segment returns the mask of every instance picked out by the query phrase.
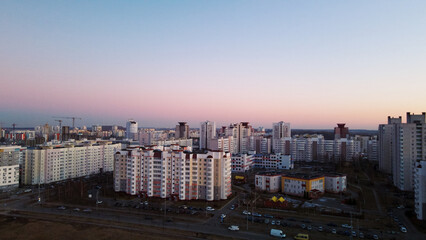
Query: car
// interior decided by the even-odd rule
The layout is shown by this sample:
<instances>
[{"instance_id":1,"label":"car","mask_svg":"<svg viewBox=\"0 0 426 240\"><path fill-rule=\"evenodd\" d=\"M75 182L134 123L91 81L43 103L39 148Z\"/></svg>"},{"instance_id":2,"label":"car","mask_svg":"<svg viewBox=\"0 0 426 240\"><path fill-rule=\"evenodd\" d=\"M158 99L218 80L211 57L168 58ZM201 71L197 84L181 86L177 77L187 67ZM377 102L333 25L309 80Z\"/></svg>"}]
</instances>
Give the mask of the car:
<instances>
[{"instance_id":1,"label":"car","mask_svg":"<svg viewBox=\"0 0 426 240\"><path fill-rule=\"evenodd\" d=\"M209 206L205 208L207 209L205 210L210 211L214 211L215 209Z\"/></svg>"},{"instance_id":2,"label":"car","mask_svg":"<svg viewBox=\"0 0 426 240\"><path fill-rule=\"evenodd\" d=\"M353 237L356 237L357 236L356 231L352 231L351 233Z\"/></svg>"},{"instance_id":3,"label":"car","mask_svg":"<svg viewBox=\"0 0 426 240\"><path fill-rule=\"evenodd\" d=\"M26 193L28 193L32 191L32 189L27 189L23 191Z\"/></svg>"},{"instance_id":4,"label":"car","mask_svg":"<svg viewBox=\"0 0 426 240\"><path fill-rule=\"evenodd\" d=\"M322 226L319 226L318 229L318 231L322 232L324 230Z\"/></svg>"},{"instance_id":5,"label":"car","mask_svg":"<svg viewBox=\"0 0 426 240\"><path fill-rule=\"evenodd\" d=\"M226 216L226 214L221 214L221 218L225 218Z\"/></svg>"},{"instance_id":6,"label":"car","mask_svg":"<svg viewBox=\"0 0 426 240\"><path fill-rule=\"evenodd\" d=\"M373 239L378 240L379 239L378 235L374 234L373 237Z\"/></svg>"},{"instance_id":7,"label":"car","mask_svg":"<svg viewBox=\"0 0 426 240\"><path fill-rule=\"evenodd\" d=\"M264 223L265 221L265 224L269 224L269 219L265 219Z\"/></svg>"},{"instance_id":8,"label":"car","mask_svg":"<svg viewBox=\"0 0 426 240\"><path fill-rule=\"evenodd\" d=\"M286 227L289 225L287 223L283 221L282 223L281 221L281 226Z\"/></svg>"},{"instance_id":9,"label":"car","mask_svg":"<svg viewBox=\"0 0 426 240\"><path fill-rule=\"evenodd\" d=\"M73 211L80 211L80 208L74 208Z\"/></svg>"},{"instance_id":10,"label":"car","mask_svg":"<svg viewBox=\"0 0 426 240\"><path fill-rule=\"evenodd\" d=\"M307 228L308 230L312 230L312 226L310 225L308 225Z\"/></svg>"},{"instance_id":11,"label":"car","mask_svg":"<svg viewBox=\"0 0 426 240\"><path fill-rule=\"evenodd\" d=\"M233 226L228 227L229 230L234 231L239 231L239 226L235 225L231 225Z\"/></svg>"},{"instance_id":12,"label":"car","mask_svg":"<svg viewBox=\"0 0 426 240\"><path fill-rule=\"evenodd\" d=\"M60 206L56 209L61 210L66 210L66 207L64 206Z\"/></svg>"},{"instance_id":13,"label":"car","mask_svg":"<svg viewBox=\"0 0 426 240\"><path fill-rule=\"evenodd\" d=\"M301 228L304 229L306 228L306 225L305 224L301 224Z\"/></svg>"},{"instance_id":14,"label":"car","mask_svg":"<svg viewBox=\"0 0 426 240\"><path fill-rule=\"evenodd\" d=\"M281 223L278 219L276 222L276 225L281 225Z\"/></svg>"},{"instance_id":15,"label":"car","mask_svg":"<svg viewBox=\"0 0 426 240\"><path fill-rule=\"evenodd\" d=\"M352 226L348 224L342 224L341 226L344 228L350 228L348 229L352 228Z\"/></svg>"},{"instance_id":16,"label":"car","mask_svg":"<svg viewBox=\"0 0 426 240\"><path fill-rule=\"evenodd\" d=\"M275 225L275 221L273 219L271 222L272 225Z\"/></svg>"},{"instance_id":17,"label":"car","mask_svg":"<svg viewBox=\"0 0 426 240\"><path fill-rule=\"evenodd\" d=\"M264 217L267 218L275 218L273 216L268 214L264 214Z\"/></svg>"},{"instance_id":18,"label":"car","mask_svg":"<svg viewBox=\"0 0 426 240\"><path fill-rule=\"evenodd\" d=\"M251 215L251 212L250 212L246 210L244 210L243 213L245 215Z\"/></svg>"},{"instance_id":19,"label":"car","mask_svg":"<svg viewBox=\"0 0 426 240\"><path fill-rule=\"evenodd\" d=\"M261 217L262 215L258 213L253 212L252 215L257 217Z\"/></svg>"},{"instance_id":20,"label":"car","mask_svg":"<svg viewBox=\"0 0 426 240\"><path fill-rule=\"evenodd\" d=\"M271 229L270 234L272 236L276 237L285 238L286 236L285 232L284 234L282 230L276 229Z\"/></svg>"},{"instance_id":21,"label":"car","mask_svg":"<svg viewBox=\"0 0 426 240\"><path fill-rule=\"evenodd\" d=\"M364 238L364 235L361 231L359 234L359 238Z\"/></svg>"},{"instance_id":22,"label":"car","mask_svg":"<svg viewBox=\"0 0 426 240\"><path fill-rule=\"evenodd\" d=\"M407 229L405 227L401 227L400 230L401 232L406 233L407 233Z\"/></svg>"},{"instance_id":23,"label":"car","mask_svg":"<svg viewBox=\"0 0 426 240\"><path fill-rule=\"evenodd\" d=\"M334 234L338 233L337 232L336 229L332 229L331 233L332 232Z\"/></svg>"},{"instance_id":24,"label":"car","mask_svg":"<svg viewBox=\"0 0 426 240\"><path fill-rule=\"evenodd\" d=\"M235 210L235 205L232 205L230 208L230 210Z\"/></svg>"},{"instance_id":25,"label":"car","mask_svg":"<svg viewBox=\"0 0 426 240\"><path fill-rule=\"evenodd\" d=\"M88 213L92 212L92 210L93 209L87 208L82 211Z\"/></svg>"},{"instance_id":26,"label":"car","mask_svg":"<svg viewBox=\"0 0 426 240\"><path fill-rule=\"evenodd\" d=\"M95 203L98 204L102 204L104 202L100 200L99 200Z\"/></svg>"}]
</instances>

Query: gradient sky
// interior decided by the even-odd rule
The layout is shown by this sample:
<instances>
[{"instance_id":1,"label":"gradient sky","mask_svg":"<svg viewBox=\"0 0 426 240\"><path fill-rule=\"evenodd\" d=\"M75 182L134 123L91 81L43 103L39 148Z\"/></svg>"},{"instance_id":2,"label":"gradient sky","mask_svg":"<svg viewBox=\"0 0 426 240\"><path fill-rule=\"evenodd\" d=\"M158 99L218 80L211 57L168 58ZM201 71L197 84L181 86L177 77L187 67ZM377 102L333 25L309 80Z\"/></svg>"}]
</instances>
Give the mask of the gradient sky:
<instances>
[{"instance_id":1,"label":"gradient sky","mask_svg":"<svg viewBox=\"0 0 426 240\"><path fill-rule=\"evenodd\" d=\"M333 128L337 122L346 122L349 128L377 129L378 123L385 123L388 116L404 116L407 111L418 113L426 111L426 1L205 1L4 1L0 2L0 122L7 126L14 122L23 127L55 122L51 116L79 116L84 119L76 124L124 124L129 117L139 121L139 126L172 127L179 121L188 121L191 127L199 127L199 122L207 120L215 121L218 126L233 122L248 121L254 126L271 127L272 122L283 121L290 122L293 128Z\"/></svg>"}]
</instances>

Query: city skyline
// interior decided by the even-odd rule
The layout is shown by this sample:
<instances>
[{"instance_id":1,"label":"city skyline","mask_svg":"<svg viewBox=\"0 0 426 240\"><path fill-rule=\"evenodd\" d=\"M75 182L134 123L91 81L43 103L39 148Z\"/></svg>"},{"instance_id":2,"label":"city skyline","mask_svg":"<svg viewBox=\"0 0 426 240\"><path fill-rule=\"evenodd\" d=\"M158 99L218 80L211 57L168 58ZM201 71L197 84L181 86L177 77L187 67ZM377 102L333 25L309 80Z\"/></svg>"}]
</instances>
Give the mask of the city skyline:
<instances>
[{"instance_id":1,"label":"city skyline","mask_svg":"<svg viewBox=\"0 0 426 240\"><path fill-rule=\"evenodd\" d=\"M422 92L426 85L423 79L426 73L422 63L426 61L425 34L421 29L426 25L426 2L418 1L409 3L392 1L386 3L366 1L348 2L323 1L293 2L271 1L266 3L253 1L177 2L168 1L127 3L103 2L19 2L7 1L0 4L0 25L5 37L0 39L2 81L0 103L0 121L4 127L10 127L13 122L26 127L55 122L51 116L78 116L84 118L75 125L110 124L124 125L128 118L134 118L142 126L172 128L178 121L187 121L190 127L198 127L200 122L211 120L222 126L233 122L248 121L254 126L271 127L273 122L281 121L290 122L293 128L331 129L339 122L345 122L350 129L377 129L378 125L386 122L387 116L401 116L407 111L420 114L426 107L426 97Z\"/></svg>"}]
</instances>

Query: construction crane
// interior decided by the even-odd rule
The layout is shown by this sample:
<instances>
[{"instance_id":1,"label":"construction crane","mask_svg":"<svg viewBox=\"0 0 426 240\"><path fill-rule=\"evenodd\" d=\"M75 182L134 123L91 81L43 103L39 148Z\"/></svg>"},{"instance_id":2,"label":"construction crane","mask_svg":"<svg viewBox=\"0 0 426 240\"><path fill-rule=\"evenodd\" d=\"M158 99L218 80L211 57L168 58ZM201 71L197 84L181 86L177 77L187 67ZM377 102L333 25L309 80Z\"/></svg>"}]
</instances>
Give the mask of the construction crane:
<instances>
[{"instance_id":1,"label":"construction crane","mask_svg":"<svg viewBox=\"0 0 426 240\"><path fill-rule=\"evenodd\" d=\"M53 118L68 119L72 119L72 127L74 130L75 126L75 122L76 118L78 120L82 120L82 118L78 117L56 117L54 116Z\"/></svg>"}]
</instances>

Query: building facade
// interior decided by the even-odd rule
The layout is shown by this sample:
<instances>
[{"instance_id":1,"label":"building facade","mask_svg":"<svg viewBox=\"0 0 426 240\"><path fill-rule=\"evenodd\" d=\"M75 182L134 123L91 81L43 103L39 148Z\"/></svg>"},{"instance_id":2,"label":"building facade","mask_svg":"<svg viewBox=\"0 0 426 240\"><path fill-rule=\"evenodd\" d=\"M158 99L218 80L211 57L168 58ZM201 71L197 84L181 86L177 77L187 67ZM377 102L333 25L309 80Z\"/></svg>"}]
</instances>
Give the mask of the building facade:
<instances>
[{"instance_id":1,"label":"building facade","mask_svg":"<svg viewBox=\"0 0 426 240\"><path fill-rule=\"evenodd\" d=\"M25 152L22 168L23 168L21 179L22 183L30 185L39 184L43 184L96 174L102 172L109 172L113 171L114 163L114 153L121 149L121 144L114 144L109 141L89 141L77 143L75 142L70 142L59 145L51 146L45 146L34 148L28 148Z\"/></svg>"},{"instance_id":2,"label":"building facade","mask_svg":"<svg viewBox=\"0 0 426 240\"><path fill-rule=\"evenodd\" d=\"M280 191L281 185L281 175L279 174L256 174L255 177L255 189L259 191L265 191L269 193L276 193Z\"/></svg>"},{"instance_id":3,"label":"building facade","mask_svg":"<svg viewBox=\"0 0 426 240\"><path fill-rule=\"evenodd\" d=\"M231 154L218 151L210 151L201 154L185 152L177 146L169 148L164 148L163 151L150 148L131 148L117 152L115 156L114 187L116 192L122 191L132 195L144 194L149 197L156 197L165 198L170 197L182 200L202 199L210 201L226 199L231 193Z\"/></svg>"},{"instance_id":4,"label":"building facade","mask_svg":"<svg viewBox=\"0 0 426 240\"><path fill-rule=\"evenodd\" d=\"M338 193L345 192L347 188L347 184L346 175L342 174L338 174L337 173L333 174L327 174L324 176L325 184L325 191L327 192L334 193Z\"/></svg>"},{"instance_id":5,"label":"building facade","mask_svg":"<svg viewBox=\"0 0 426 240\"><path fill-rule=\"evenodd\" d=\"M297 174L290 174L282 176L281 182L282 192L289 195L297 196L314 197L314 195L323 194L325 190L325 180L324 176L319 175Z\"/></svg>"},{"instance_id":6,"label":"building facade","mask_svg":"<svg viewBox=\"0 0 426 240\"><path fill-rule=\"evenodd\" d=\"M19 146L2 146L0 149L0 190L11 189L19 187L20 164L22 164L23 154L24 156L23 149Z\"/></svg>"}]
</instances>

